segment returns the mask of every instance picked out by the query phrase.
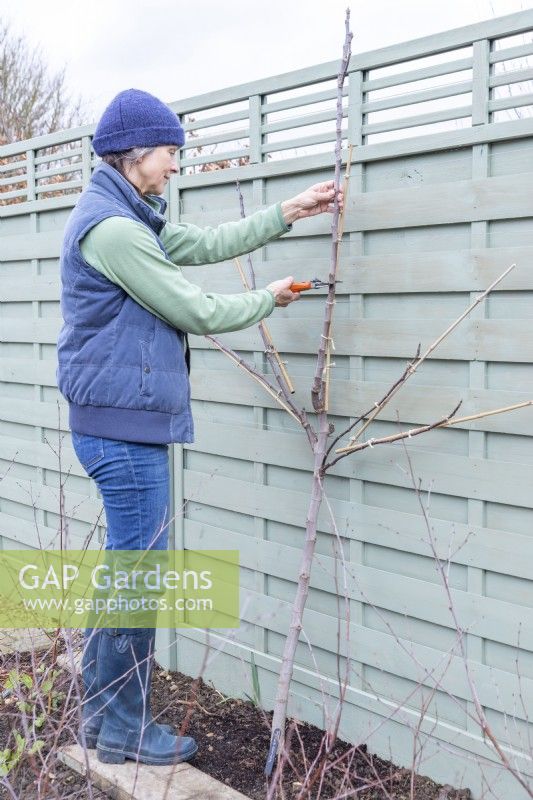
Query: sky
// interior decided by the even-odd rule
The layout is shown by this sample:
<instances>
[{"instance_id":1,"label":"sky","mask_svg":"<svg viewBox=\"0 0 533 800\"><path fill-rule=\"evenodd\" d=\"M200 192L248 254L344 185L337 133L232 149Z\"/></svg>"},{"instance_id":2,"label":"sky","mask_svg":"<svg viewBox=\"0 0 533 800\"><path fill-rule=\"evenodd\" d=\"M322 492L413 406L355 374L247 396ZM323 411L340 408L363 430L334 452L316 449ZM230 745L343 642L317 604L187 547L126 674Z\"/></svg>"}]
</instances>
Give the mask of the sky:
<instances>
[{"instance_id":1,"label":"sky","mask_svg":"<svg viewBox=\"0 0 533 800\"><path fill-rule=\"evenodd\" d=\"M66 67L66 84L72 98L81 96L87 123L95 122L112 98L121 90L133 87L151 92L167 103L292 70L340 59L344 37L344 15L347 4L351 8L352 53L362 52L519 11L533 8L533 0L353 0L273 0L261 3L248 0L199 0L183 2L176 0L96 0L86 4L64 0L0 0L0 18L11 22L12 32L24 36L32 50L39 51L52 73Z\"/></svg>"}]
</instances>

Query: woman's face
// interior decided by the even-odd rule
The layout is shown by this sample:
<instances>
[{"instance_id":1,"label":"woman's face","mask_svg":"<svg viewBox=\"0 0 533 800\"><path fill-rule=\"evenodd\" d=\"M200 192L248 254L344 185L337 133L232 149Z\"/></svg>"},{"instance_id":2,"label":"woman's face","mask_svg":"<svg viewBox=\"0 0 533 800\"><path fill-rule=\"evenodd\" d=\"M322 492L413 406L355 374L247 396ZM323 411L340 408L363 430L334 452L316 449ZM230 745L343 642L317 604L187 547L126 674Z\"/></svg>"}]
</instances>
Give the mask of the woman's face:
<instances>
[{"instance_id":1,"label":"woman's face","mask_svg":"<svg viewBox=\"0 0 533 800\"><path fill-rule=\"evenodd\" d=\"M150 153L142 158L140 162L133 165L128 175L129 180L137 187L142 194L154 194L159 195L163 194L171 174L178 172L178 167L176 161L177 146L173 145L158 146Z\"/></svg>"}]
</instances>

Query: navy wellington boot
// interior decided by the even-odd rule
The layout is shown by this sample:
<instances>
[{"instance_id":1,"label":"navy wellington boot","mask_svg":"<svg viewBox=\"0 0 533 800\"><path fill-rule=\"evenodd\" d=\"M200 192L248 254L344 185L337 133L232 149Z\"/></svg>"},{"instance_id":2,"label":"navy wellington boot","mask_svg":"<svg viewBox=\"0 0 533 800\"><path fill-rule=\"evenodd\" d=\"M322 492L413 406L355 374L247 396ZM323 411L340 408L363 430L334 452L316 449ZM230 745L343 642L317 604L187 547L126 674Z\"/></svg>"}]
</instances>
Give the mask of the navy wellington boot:
<instances>
[{"instance_id":1,"label":"navy wellington boot","mask_svg":"<svg viewBox=\"0 0 533 800\"><path fill-rule=\"evenodd\" d=\"M82 675L84 687L84 694L82 700L81 723L77 737L79 744L89 749L96 748L97 740L104 717L102 707L104 702L102 693L100 691L103 687L99 685L97 667L99 656L99 647L103 629L89 628L84 630L84 640L82 662ZM171 735L175 732L172 726L164 724L159 726Z\"/></svg>"},{"instance_id":2,"label":"navy wellington boot","mask_svg":"<svg viewBox=\"0 0 533 800\"><path fill-rule=\"evenodd\" d=\"M151 681L155 638L155 628L116 628L103 630L99 648L99 682L103 688L104 716L97 741L97 755L100 762L120 764L128 758L150 765L168 765L188 760L194 756L198 748L194 738L174 736L153 721L150 709Z\"/></svg>"}]
</instances>

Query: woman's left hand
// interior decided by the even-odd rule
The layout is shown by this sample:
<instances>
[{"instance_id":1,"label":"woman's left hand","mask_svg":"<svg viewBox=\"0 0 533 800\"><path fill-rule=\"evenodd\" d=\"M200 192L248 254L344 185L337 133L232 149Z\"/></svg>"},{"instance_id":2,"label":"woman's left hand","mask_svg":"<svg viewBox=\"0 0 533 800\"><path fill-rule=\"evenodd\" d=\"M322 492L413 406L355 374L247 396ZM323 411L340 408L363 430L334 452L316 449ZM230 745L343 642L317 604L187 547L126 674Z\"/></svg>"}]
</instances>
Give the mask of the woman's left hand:
<instances>
[{"instance_id":1,"label":"woman's left hand","mask_svg":"<svg viewBox=\"0 0 533 800\"><path fill-rule=\"evenodd\" d=\"M334 180L324 182L315 184L289 200L285 201L281 203L281 209L286 223L290 224L296 220L326 212L333 212L334 208ZM342 187L338 192L338 198L339 208L342 212L344 199Z\"/></svg>"}]
</instances>

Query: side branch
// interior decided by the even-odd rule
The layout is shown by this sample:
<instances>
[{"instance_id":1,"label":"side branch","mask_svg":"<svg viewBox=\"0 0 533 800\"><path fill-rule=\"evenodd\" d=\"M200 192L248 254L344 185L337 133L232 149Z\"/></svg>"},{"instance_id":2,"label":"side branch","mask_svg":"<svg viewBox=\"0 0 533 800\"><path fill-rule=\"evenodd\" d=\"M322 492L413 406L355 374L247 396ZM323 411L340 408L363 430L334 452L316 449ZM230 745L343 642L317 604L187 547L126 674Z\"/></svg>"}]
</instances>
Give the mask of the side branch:
<instances>
[{"instance_id":1,"label":"side branch","mask_svg":"<svg viewBox=\"0 0 533 800\"><path fill-rule=\"evenodd\" d=\"M222 343L217 337L210 335L204 337L209 340L239 367L249 374L251 378L261 385L286 412L297 422L303 427L305 431L312 448L314 448L317 440L317 436L311 424L308 419L305 409L298 409L294 404L290 398L281 399L281 390L276 390L275 386L262 374L257 371L253 365L243 359L234 351Z\"/></svg>"},{"instance_id":2,"label":"side branch","mask_svg":"<svg viewBox=\"0 0 533 800\"><path fill-rule=\"evenodd\" d=\"M397 392L416 371L420 366L447 336L448 337L455 329L488 295L509 273L517 264L513 263L480 295L471 304L426 350L423 355L417 358L409 365L401 379L395 385L392 390L388 392L383 400L376 405L375 409L371 412L366 421L350 440L352 442L356 441Z\"/></svg>"},{"instance_id":3,"label":"side branch","mask_svg":"<svg viewBox=\"0 0 533 800\"><path fill-rule=\"evenodd\" d=\"M472 421L526 407L533 405L533 400L528 400L520 403L505 407L490 410L476 414L455 418L454 416L460 406L460 402L451 414L438 422L418 427L385 437L373 438L366 441L342 448L336 450L335 452L341 454L338 458L327 464L323 467L323 471L334 465L338 461L346 455L377 445L390 443L415 436L437 428L449 427L455 425Z\"/></svg>"}]
</instances>

